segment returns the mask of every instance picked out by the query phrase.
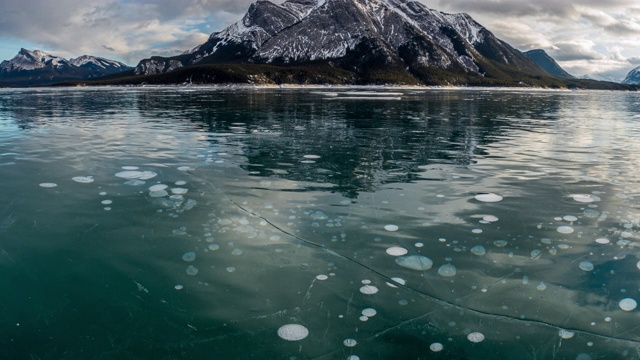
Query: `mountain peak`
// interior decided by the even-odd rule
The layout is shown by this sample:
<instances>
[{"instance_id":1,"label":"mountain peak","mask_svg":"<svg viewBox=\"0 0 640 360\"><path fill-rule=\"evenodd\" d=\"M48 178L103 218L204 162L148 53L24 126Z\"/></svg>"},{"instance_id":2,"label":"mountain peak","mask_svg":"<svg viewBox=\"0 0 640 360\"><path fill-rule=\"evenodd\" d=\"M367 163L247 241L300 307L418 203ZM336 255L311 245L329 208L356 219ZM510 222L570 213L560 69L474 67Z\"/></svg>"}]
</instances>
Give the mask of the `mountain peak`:
<instances>
[{"instance_id":1,"label":"mountain peak","mask_svg":"<svg viewBox=\"0 0 640 360\"><path fill-rule=\"evenodd\" d=\"M640 66L633 69L627 74L625 78L622 82L622 84L639 85L640 85Z\"/></svg>"},{"instance_id":2,"label":"mountain peak","mask_svg":"<svg viewBox=\"0 0 640 360\"><path fill-rule=\"evenodd\" d=\"M489 80L501 85L505 79L512 79L515 73L530 76L547 75L544 71L520 52L499 39L466 13L450 14L431 9L418 1L408 0L288 0L279 4L266 0L261 0L250 5L242 19L221 31L211 34L207 42L179 56L166 58L156 57L142 60L134 71L139 75L164 73L199 64L219 64L228 63L290 65L325 65L353 73L364 83L390 81L401 81L406 83L445 84L485 83Z\"/></svg>"},{"instance_id":3,"label":"mountain peak","mask_svg":"<svg viewBox=\"0 0 640 360\"><path fill-rule=\"evenodd\" d=\"M554 59L547 54L545 50L541 49L536 49L524 52L524 54L551 75L562 78L574 78L574 76L565 71Z\"/></svg>"}]
</instances>

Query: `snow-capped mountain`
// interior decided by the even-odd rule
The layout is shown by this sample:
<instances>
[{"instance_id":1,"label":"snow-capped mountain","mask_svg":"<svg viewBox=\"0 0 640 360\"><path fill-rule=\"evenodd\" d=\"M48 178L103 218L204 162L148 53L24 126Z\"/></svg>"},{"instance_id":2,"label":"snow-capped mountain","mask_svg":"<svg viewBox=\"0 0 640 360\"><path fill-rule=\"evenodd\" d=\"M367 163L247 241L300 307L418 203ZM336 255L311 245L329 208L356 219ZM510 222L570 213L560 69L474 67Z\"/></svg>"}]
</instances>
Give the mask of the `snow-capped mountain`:
<instances>
[{"instance_id":1,"label":"snow-capped mountain","mask_svg":"<svg viewBox=\"0 0 640 360\"><path fill-rule=\"evenodd\" d=\"M43 51L37 50L32 51L22 48L15 57L10 60L3 61L0 65L0 85L18 86L47 84L69 80L74 80L94 78L114 74L131 69L131 67L119 62L102 58L84 55L74 59L67 59L49 54Z\"/></svg>"},{"instance_id":2,"label":"snow-capped mountain","mask_svg":"<svg viewBox=\"0 0 640 360\"><path fill-rule=\"evenodd\" d=\"M455 84L459 74L479 78L486 76L499 78L513 71L537 75L546 74L543 70L520 52L497 38L489 31L466 14L449 14L430 9L418 1L408 0L289 0L279 5L266 0L260 0L252 4L242 19L224 30L212 34L207 42L181 55L169 58L157 57L142 60L135 69L136 74L143 75L162 73L197 64L218 63L294 64L325 63L355 72L395 69L399 69L424 82L445 77Z\"/></svg>"},{"instance_id":3,"label":"snow-capped mountain","mask_svg":"<svg viewBox=\"0 0 640 360\"><path fill-rule=\"evenodd\" d=\"M551 75L562 78L576 78L564 70L552 57L547 54L545 50L541 49L536 49L524 52L524 54Z\"/></svg>"},{"instance_id":4,"label":"snow-capped mountain","mask_svg":"<svg viewBox=\"0 0 640 360\"><path fill-rule=\"evenodd\" d=\"M640 85L640 67L636 67L630 71L622 82L624 84L636 85Z\"/></svg>"}]
</instances>

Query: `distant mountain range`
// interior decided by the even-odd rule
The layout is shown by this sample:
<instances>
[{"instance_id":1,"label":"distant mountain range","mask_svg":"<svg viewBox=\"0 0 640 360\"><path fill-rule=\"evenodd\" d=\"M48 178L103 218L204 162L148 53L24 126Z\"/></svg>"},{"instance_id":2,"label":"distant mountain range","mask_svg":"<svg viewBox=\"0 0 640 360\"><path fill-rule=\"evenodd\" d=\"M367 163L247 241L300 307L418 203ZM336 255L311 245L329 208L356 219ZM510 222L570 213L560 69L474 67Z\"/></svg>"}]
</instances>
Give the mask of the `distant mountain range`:
<instances>
[{"instance_id":1,"label":"distant mountain range","mask_svg":"<svg viewBox=\"0 0 640 360\"><path fill-rule=\"evenodd\" d=\"M23 48L13 59L0 62L0 86L23 86L46 85L68 80L79 80L95 78L122 72L132 68L120 62L92 56L84 55L77 58L67 59L55 56L39 50L30 51Z\"/></svg>"},{"instance_id":2,"label":"distant mountain range","mask_svg":"<svg viewBox=\"0 0 640 360\"><path fill-rule=\"evenodd\" d=\"M42 53L23 50L13 60L0 64L0 83L14 80L50 82L77 79L76 83L105 84L246 83L251 84L377 84L491 86L530 86L568 88L630 88L621 85L573 78L542 50L522 53L496 37L467 14L449 14L430 9L418 1L408 0L289 0L280 4L260 0L251 5L241 20L221 31L212 34L206 42L180 55L171 57L150 57L139 62L134 70L123 64L97 58L79 65L82 58L66 60ZM88 81L84 79L105 75L108 68L114 74L110 78ZM90 63L99 66L88 69Z\"/></svg>"}]
</instances>

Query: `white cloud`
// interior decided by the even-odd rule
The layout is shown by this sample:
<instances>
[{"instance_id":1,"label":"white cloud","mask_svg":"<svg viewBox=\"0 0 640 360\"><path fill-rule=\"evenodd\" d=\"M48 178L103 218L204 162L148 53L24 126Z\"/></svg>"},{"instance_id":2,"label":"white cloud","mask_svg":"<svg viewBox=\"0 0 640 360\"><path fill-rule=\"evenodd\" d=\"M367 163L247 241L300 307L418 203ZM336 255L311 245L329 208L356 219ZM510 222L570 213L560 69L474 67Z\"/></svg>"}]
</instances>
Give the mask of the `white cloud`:
<instances>
[{"instance_id":1,"label":"white cloud","mask_svg":"<svg viewBox=\"0 0 640 360\"><path fill-rule=\"evenodd\" d=\"M420 0L428 6L443 11L468 13L497 36L522 51L534 48L543 48L569 72L578 76L604 74L608 79L619 81L636 65L640 56L640 12L640 2L636 0L509 0Z\"/></svg>"},{"instance_id":2,"label":"white cloud","mask_svg":"<svg viewBox=\"0 0 640 360\"><path fill-rule=\"evenodd\" d=\"M89 0L85 1L73 0L31 0L27 2L18 2L11 0L0 0L0 8L4 14L0 17L0 39L22 39L27 43L34 43L43 50L65 57L75 57L86 53L121 60L134 66L140 59L155 55L175 55L205 42L210 34L239 19L249 6L250 1L206 0L161 0L149 1L127 0Z\"/></svg>"}]
</instances>

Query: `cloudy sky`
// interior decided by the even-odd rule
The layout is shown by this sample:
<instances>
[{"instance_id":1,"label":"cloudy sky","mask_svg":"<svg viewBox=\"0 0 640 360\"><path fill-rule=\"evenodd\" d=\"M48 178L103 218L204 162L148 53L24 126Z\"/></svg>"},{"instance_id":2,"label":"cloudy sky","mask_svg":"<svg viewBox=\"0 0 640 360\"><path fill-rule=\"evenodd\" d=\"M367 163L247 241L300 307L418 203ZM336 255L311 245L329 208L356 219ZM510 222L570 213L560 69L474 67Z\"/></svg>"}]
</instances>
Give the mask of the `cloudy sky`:
<instances>
[{"instance_id":1,"label":"cloudy sky","mask_svg":"<svg viewBox=\"0 0 640 360\"><path fill-rule=\"evenodd\" d=\"M0 0L0 60L12 58L21 48L40 49L66 58L89 54L119 60L134 66L140 59L154 55L175 55L204 42L211 33L220 30L241 18L252 0L30 0L24 1ZM568 71L577 76L589 75L595 78L621 81L629 70L640 65L640 0L420 0L429 7L447 12L466 12L499 37L522 51L542 47Z\"/></svg>"}]
</instances>

